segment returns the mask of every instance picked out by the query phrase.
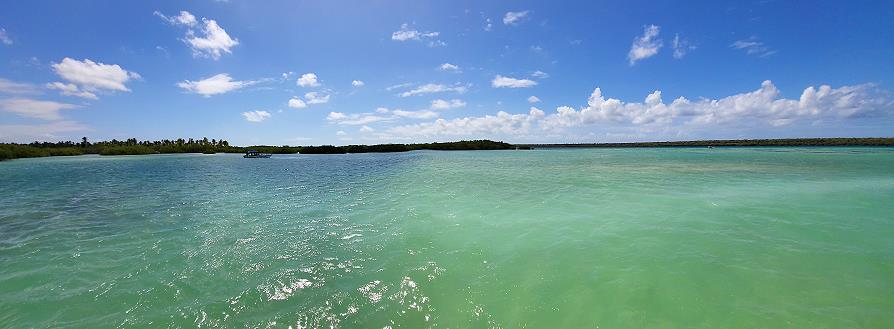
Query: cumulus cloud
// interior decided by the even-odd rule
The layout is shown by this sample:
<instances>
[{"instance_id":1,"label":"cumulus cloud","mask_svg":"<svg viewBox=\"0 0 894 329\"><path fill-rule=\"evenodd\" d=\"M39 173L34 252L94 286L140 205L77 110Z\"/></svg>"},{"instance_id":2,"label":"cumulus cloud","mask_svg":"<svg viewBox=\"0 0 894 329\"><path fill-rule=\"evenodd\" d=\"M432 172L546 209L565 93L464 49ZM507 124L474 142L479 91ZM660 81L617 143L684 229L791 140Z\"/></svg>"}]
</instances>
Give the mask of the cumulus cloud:
<instances>
[{"instance_id":1,"label":"cumulus cloud","mask_svg":"<svg viewBox=\"0 0 894 329\"><path fill-rule=\"evenodd\" d=\"M762 42L757 38L757 37L753 36L748 39L738 40L731 44L730 47L736 49L743 50L749 55L761 57L767 57L776 53L776 51L771 49Z\"/></svg>"},{"instance_id":2,"label":"cumulus cloud","mask_svg":"<svg viewBox=\"0 0 894 329\"><path fill-rule=\"evenodd\" d=\"M421 32L415 29L410 28L409 24L403 23L399 30L392 33L391 39L394 41L404 42L402 41L421 41L424 39L429 39L429 46L434 46L447 45L444 42L433 38L439 37L439 32Z\"/></svg>"},{"instance_id":3,"label":"cumulus cloud","mask_svg":"<svg viewBox=\"0 0 894 329\"><path fill-rule=\"evenodd\" d=\"M757 122L772 126L787 125L797 121L823 119L843 119L876 115L880 113L892 114L894 103L873 85L868 84L835 88L825 85L816 88L812 86L805 89L799 99L788 99L781 97L781 93L770 80L762 82L760 89L751 92L738 94L718 99L708 99L690 100L680 96L669 104L663 103L661 91L656 91L648 95L643 102L624 102L614 98L605 99L600 89L596 88L589 98L587 106L579 110L565 107L558 109L556 114L547 118L545 125L550 127L573 126L598 122L610 122L639 125L657 124L662 125L719 125L749 123Z\"/></svg>"},{"instance_id":4,"label":"cumulus cloud","mask_svg":"<svg viewBox=\"0 0 894 329\"><path fill-rule=\"evenodd\" d=\"M49 89L59 90L62 95L70 96L74 96L92 100L96 100L99 98L93 93L88 91L82 90L76 85L72 83L52 82L45 85Z\"/></svg>"},{"instance_id":5,"label":"cumulus cloud","mask_svg":"<svg viewBox=\"0 0 894 329\"><path fill-rule=\"evenodd\" d=\"M679 97L668 103L664 102L662 92L657 90L649 94L641 101L628 102L604 96L600 88L596 88L587 100L587 105L577 109L567 106L558 107L553 113L547 114L533 106L527 113L513 114L501 111L494 115L477 116L451 119L439 119L429 122L396 126L385 130L388 136L396 138L410 138L456 136L467 138L479 138L493 136L546 136L566 133L569 128L577 132L598 127L602 131L607 129L627 131L621 135L644 137L642 131L665 131L672 135L678 135L697 130L726 131L746 129L755 129L764 132L775 127L796 125L809 126L819 122L830 122L840 126L848 120L872 119L879 118L891 119L894 115L894 101L890 92L882 90L872 83L834 88L827 85L805 88L798 98L786 99L771 81L764 81L759 89L716 99L701 98L696 100Z\"/></svg>"},{"instance_id":6,"label":"cumulus cloud","mask_svg":"<svg viewBox=\"0 0 894 329\"><path fill-rule=\"evenodd\" d=\"M305 99L307 104L323 104L328 102L330 98L330 96L331 95L320 92L309 92L305 94Z\"/></svg>"},{"instance_id":7,"label":"cumulus cloud","mask_svg":"<svg viewBox=\"0 0 894 329\"><path fill-rule=\"evenodd\" d=\"M351 84L355 87L361 87L365 85L365 83L363 81L359 80L353 80Z\"/></svg>"},{"instance_id":8,"label":"cumulus cloud","mask_svg":"<svg viewBox=\"0 0 894 329\"><path fill-rule=\"evenodd\" d=\"M466 102L460 99L445 100L441 99L436 99L431 102L430 109L435 110L446 110L464 107L467 105Z\"/></svg>"},{"instance_id":9,"label":"cumulus cloud","mask_svg":"<svg viewBox=\"0 0 894 329\"><path fill-rule=\"evenodd\" d=\"M314 73L304 73L296 82L297 85L303 87L316 87L320 86L317 75Z\"/></svg>"},{"instance_id":10,"label":"cumulus cloud","mask_svg":"<svg viewBox=\"0 0 894 329\"><path fill-rule=\"evenodd\" d=\"M533 104L534 103L541 102L541 100L536 96L531 95L527 100L528 102Z\"/></svg>"},{"instance_id":11,"label":"cumulus cloud","mask_svg":"<svg viewBox=\"0 0 894 329\"><path fill-rule=\"evenodd\" d=\"M4 43L3 44L8 46L13 44L13 41L9 36L5 28L0 28L0 43Z\"/></svg>"},{"instance_id":12,"label":"cumulus cloud","mask_svg":"<svg viewBox=\"0 0 894 329\"><path fill-rule=\"evenodd\" d=\"M432 93L451 92L455 92L461 94L467 92L467 87L462 85L449 86L442 84L437 84L429 83L418 87L400 94L399 93L400 97L407 97Z\"/></svg>"},{"instance_id":13,"label":"cumulus cloud","mask_svg":"<svg viewBox=\"0 0 894 329\"><path fill-rule=\"evenodd\" d=\"M449 63L444 63L439 66L439 70L443 71L456 72L460 72L460 68L457 65Z\"/></svg>"},{"instance_id":14,"label":"cumulus cloud","mask_svg":"<svg viewBox=\"0 0 894 329\"><path fill-rule=\"evenodd\" d=\"M253 111L243 112L242 114L248 122L260 122L264 121L268 119L272 116L269 112L261 110L255 110L257 111Z\"/></svg>"},{"instance_id":15,"label":"cumulus cloud","mask_svg":"<svg viewBox=\"0 0 894 329\"><path fill-rule=\"evenodd\" d=\"M59 112L63 110L79 108L80 106L72 104L62 103L51 101L37 100L25 98L14 98L12 99L0 99L0 110L16 114L24 117L45 120L60 120L63 118Z\"/></svg>"},{"instance_id":16,"label":"cumulus cloud","mask_svg":"<svg viewBox=\"0 0 894 329\"><path fill-rule=\"evenodd\" d=\"M80 61L66 57L61 62L52 64L51 66L56 74L70 83L54 82L46 85L48 88L58 90L64 95L68 95L81 97L89 99L97 99L96 92L103 91L116 91L129 92L126 83L132 80L140 78L140 75L134 72L127 71L118 65L99 63L86 59Z\"/></svg>"},{"instance_id":17,"label":"cumulus cloud","mask_svg":"<svg viewBox=\"0 0 894 329\"><path fill-rule=\"evenodd\" d=\"M302 109L307 107L307 104L302 100L296 96L291 98L288 102L288 107L298 109Z\"/></svg>"},{"instance_id":18,"label":"cumulus cloud","mask_svg":"<svg viewBox=\"0 0 894 329\"><path fill-rule=\"evenodd\" d=\"M497 88L528 88L537 85L537 82L532 80L526 79L519 79L497 75L492 81L492 87Z\"/></svg>"},{"instance_id":19,"label":"cumulus cloud","mask_svg":"<svg viewBox=\"0 0 894 329\"><path fill-rule=\"evenodd\" d=\"M194 81L186 80L177 84L177 86L189 92L199 94L205 97L209 97L218 94L222 94L255 84L257 81L235 81L226 73L221 73L205 79Z\"/></svg>"},{"instance_id":20,"label":"cumulus cloud","mask_svg":"<svg viewBox=\"0 0 894 329\"><path fill-rule=\"evenodd\" d=\"M689 52L696 49L697 47L693 45L687 40L680 37L679 34L675 34L675 36L672 42L673 54L674 59L681 59Z\"/></svg>"},{"instance_id":21,"label":"cumulus cloud","mask_svg":"<svg viewBox=\"0 0 894 329\"><path fill-rule=\"evenodd\" d=\"M506 25L515 25L517 24L529 14L529 11L524 11L512 12L510 11L505 14L503 18L503 23Z\"/></svg>"},{"instance_id":22,"label":"cumulus cloud","mask_svg":"<svg viewBox=\"0 0 894 329\"><path fill-rule=\"evenodd\" d=\"M200 25L195 16L186 11L181 11L179 15L175 16L167 16L155 10L154 14L170 24L188 27L183 41L192 49L194 57L204 57L211 58L215 60L219 59L223 53L232 53L232 48L239 45L239 41L233 38L213 19L202 18ZM193 28L197 26L199 27L198 32Z\"/></svg>"},{"instance_id":23,"label":"cumulus cloud","mask_svg":"<svg viewBox=\"0 0 894 329\"><path fill-rule=\"evenodd\" d=\"M644 31L643 35L635 39L628 54L628 59L631 66L635 64L637 61L651 57L657 54L663 43L658 37L660 31L660 27L654 25L644 26Z\"/></svg>"}]
</instances>

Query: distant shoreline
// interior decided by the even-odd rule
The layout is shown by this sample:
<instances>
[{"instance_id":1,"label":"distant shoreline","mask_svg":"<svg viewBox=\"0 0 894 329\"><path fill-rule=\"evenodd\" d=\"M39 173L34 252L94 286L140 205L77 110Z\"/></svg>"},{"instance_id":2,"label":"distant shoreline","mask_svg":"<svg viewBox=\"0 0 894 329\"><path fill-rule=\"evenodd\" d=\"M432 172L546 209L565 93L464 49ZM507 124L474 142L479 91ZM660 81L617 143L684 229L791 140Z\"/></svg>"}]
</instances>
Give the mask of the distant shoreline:
<instances>
[{"instance_id":1,"label":"distant shoreline","mask_svg":"<svg viewBox=\"0 0 894 329\"><path fill-rule=\"evenodd\" d=\"M89 143L85 140L81 143L68 142L48 143L36 142L29 144L0 143L0 161L22 158L57 156L70 156L90 154L107 155L136 155L159 154L198 153L212 154L217 153L243 153L249 150L275 154L341 154L364 153L389 153L419 150L457 151L468 150L518 150L568 148L645 148L706 147L844 147L848 146L879 147L894 147L894 138L797 138L791 139L696 140L692 141L635 142L625 143L589 143L567 144L554 143L538 144L512 144L487 140L480 140L434 143L357 145L335 146L331 145L313 146L230 146L225 141L219 142L213 140L209 143L206 139L199 141L188 140L162 141L139 141L132 139L125 141L106 141L95 143Z\"/></svg>"},{"instance_id":2,"label":"distant shoreline","mask_svg":"<svg viewBox=\"0 0 894 329\"><path fill-rule=\"evenodd\" d=\"M790 139L752 139L730 140L704 140L682 141L642 142L614 143L591 143L561 144L557 143L549 144L513 144L518 147L537 148L633 148L656 147L789 147L822 146L826 147L853 146L894 147L894 138L794 138Z\"/></svg>"}]
</instances>

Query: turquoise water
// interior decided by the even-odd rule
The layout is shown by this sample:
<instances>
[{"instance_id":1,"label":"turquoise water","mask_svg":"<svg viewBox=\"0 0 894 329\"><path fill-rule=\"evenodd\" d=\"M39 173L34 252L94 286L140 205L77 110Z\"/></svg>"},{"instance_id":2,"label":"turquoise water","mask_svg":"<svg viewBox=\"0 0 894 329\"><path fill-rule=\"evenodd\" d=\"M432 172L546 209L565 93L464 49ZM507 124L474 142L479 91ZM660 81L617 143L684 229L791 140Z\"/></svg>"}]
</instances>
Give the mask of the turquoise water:
<instances>
[{"instance_id":1,"label":"turquoise water","mask_svg":"<svg viewBox=\"0 0 894 329\"><path fill-rule=\"evenodd\" d=\"M894 320L894 150L878 148L741 148L737 149L606 149L449 152L335 155L277 155L270 159L244 159L237 155L84 156L17 160L0 163L0 327L103 328L107 327L396 328L893 328Z\"/></svg>"}]
</instances>

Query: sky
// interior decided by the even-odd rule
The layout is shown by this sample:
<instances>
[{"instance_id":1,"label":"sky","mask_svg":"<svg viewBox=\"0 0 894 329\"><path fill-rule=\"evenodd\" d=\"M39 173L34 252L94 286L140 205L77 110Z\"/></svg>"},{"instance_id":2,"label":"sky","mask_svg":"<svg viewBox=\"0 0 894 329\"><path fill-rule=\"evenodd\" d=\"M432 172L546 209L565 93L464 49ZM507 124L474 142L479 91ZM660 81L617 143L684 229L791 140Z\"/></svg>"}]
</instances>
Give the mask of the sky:
<instances>
[{"instance_id":1,"label":"sky","mask_svg":"<svg viewBox=\"0 0 894 329\"><path fill-rule=\"evenodd\" d=\"M222 138L234 145L295 145L399 143L487 139L519 143L564 143L803 137L894 137L894 2L888 1L509 1L211 1L33 1L7 1L0 12L0 142L129 139Z\"/></svg>"}]
</instances>

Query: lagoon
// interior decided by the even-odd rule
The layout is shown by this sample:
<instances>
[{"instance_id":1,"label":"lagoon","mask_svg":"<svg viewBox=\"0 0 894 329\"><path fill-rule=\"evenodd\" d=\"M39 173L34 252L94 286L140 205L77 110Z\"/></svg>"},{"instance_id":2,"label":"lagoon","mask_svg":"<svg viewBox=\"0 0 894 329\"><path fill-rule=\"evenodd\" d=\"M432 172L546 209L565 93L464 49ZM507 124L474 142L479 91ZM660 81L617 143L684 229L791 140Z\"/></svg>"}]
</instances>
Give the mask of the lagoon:
<instances>
[{"instance_id":1,"label":"lagoon","mask_svg":"<svg viewBox=\"0 0 894 329\"><path fill-rule=\"evenodd\" d=\"M401 328L843 328L894 328L894 195L894 149L865 147L788 148L540 149L529 151L416 151L404 153L322 155L276 155L269 159L244 159L239 155L78 156L12 160L0 164L0 327L92 328L97 327Z\"/></svg>"}]
</instances>

